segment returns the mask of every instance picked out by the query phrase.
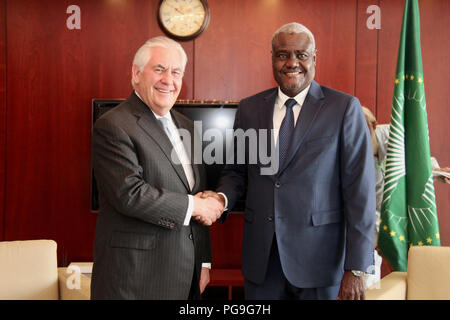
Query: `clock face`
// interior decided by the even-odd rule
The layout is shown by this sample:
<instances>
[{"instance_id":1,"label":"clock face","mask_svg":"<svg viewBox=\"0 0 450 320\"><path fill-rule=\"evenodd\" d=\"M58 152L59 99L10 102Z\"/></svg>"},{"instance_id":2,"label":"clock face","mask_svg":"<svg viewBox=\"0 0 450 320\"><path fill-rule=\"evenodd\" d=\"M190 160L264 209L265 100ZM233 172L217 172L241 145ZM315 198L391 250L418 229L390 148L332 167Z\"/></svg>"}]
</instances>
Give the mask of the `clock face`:
<instances>
[{"instance_id":1,"label":"clock face","mask_svg":"<svg viewBox=\"0 0 450 320\"><path fill-rule=\"evenodd\" d=\"M189 39L199 35L206 27L209 21L209 10L205 0L162 0L160 4L158 15L159 21L163 29L171 35L180 39Z\"/></svg>"}]
</instances>

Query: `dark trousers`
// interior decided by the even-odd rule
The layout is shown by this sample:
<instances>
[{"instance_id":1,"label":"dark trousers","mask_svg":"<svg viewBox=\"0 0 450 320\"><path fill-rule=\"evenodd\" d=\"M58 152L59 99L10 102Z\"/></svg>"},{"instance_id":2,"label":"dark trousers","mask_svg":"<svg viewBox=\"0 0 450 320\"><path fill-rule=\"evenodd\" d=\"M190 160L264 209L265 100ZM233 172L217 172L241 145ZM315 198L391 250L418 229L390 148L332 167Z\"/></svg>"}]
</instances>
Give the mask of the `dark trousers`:
<instances>
[{"instance_id":1,"label":"dark trousers","mask_svg":"<svg viewBox=\"0 0 450 320\"><path fill-rule=\"evenodd\" d=\"M246 300L335 300L338 295L340 286L335 286L316 288L299 288L294 286L288 281L284 275L281 264L276 239L274 235L265 280L262 284L256 284L250 281L246 280L244 286Z\"/></svg>"}]
</instances>

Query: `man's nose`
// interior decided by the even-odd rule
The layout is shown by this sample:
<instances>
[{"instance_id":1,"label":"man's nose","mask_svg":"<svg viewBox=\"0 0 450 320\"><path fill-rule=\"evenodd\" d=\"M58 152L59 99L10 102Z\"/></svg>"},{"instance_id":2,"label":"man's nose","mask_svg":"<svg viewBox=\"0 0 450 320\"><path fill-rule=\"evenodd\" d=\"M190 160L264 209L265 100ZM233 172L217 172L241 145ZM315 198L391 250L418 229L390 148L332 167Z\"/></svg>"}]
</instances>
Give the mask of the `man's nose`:
<instances>
[{"instance_id":1,"label":"man's nose","mask_svg":"<svg viewBox=\"0 0 450 320\"><path fill-rule=\"evenodd\" d=\"M295 54L290 54L286 62L286 65L289 67L295 67L299 66L300 61L296 56Z\"/></svg>"},{"instance_id":2,"label":"man's nose","mask_svg":"<svg viewBox=\"0 0 450 320\"><path fill-rule=\"evenodd\" d=\"M162 75L161 81L165 83L169 84L173 81L173 77L170 71L168 70L166 70Z\"/></svg>"}]
</instances>

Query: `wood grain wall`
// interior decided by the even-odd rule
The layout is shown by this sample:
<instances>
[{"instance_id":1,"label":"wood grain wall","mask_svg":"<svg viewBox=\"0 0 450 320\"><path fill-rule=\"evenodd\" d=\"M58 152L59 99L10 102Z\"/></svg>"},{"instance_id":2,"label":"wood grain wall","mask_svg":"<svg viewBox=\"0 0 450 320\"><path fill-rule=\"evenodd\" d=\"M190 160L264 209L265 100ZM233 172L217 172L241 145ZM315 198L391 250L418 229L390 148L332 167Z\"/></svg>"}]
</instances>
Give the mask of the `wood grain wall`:
<instances>
[{"instance_id":1,"label":"wood grain wall","mask_svg":"<svg viewBox=\"0 0 450 320\"><path fill-rule=\"evenodd\" d=\"M0 240L50 238L57 241L60 264L73 261L88 261L92 259L96 214L90 211L90 170L91 102L92 98L126 98L131 92L131 61L136 50L147 38L163 34L156 21L157 0L74 0L69 1L19 0L0 0ZM271 73L270 42L273 32L284 23L298 21L309 27L315 35L318 49L316 81L357 96L363 104L374 110L381 123L389 121L398 44L404 0L208 0L212 16L208 29L196 40L182 43L189 60L180 98L238 100L275 85ZM450 166L449 147L446 139L449 135L448 97L449 69L449 2L445 0L421 0L420 4L422 31L422 47L431 147L432 154L444 165ZM235 214L229 223L212 227L215 267L239 267L242 218ZM450 246L449 187L435 183L442 243ZM73 3L81 7L81 30L66 29L67 7ZM381 30L366 29L367 8L371 3L381 7Z\"/></svg>"},{"instance_id":2,"label":"wood grain wall","mask_svg":"<svg viewBox=\"0 0 450 320\"><path fill-rule=\"evenodd\" d=\"M5 227L4 220L5 216L4 212L5 198L5 188L6 166L6 90L6 5L4 1L0 1L0 6L0 241L4 238Z\"/></svg>"}]
</instances>

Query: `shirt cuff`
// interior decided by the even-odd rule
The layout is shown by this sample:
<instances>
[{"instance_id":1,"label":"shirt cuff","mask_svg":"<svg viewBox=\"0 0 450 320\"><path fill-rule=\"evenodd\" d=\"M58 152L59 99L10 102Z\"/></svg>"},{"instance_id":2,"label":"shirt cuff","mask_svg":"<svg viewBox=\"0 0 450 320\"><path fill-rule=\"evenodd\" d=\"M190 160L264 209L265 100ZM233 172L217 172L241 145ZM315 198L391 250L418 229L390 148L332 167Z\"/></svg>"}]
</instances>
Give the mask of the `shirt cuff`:
<instances>
[{"instance_id":1,"label":"shirt cuff","mask_svg":"<svg viewBox=\"0 0 450 320\"><path fill-rule=\"evenodd\" d=\"M190 222L193 213L194 205L194 199L192 195L188 195L188 201L189 199L188 207L185 218L183 225L186 226L188 226Z\"/></svg>"},{"instance_id":2,"label":"shirt cuff","mask_svg":"<svg viewBox=\"0 0 450 320\"><path fill-rule=\"evenodd\" d=\"M202 263L202 267L205 268L211 269L211 263Z\"/></svg>"},{"instance_id":3,"label":"shirt cuff","mask_svg":"<svg viewBox=\"0 0 450 320\"><path fill-rule=\"evenodd\" d=\"M224 193L220 192L219 192L216 194L222 195L224 198L225 202L224 206L224 210L222 211L227 211L228 209L228 201L227 197Z\"/></svg>"}]
</instances>

